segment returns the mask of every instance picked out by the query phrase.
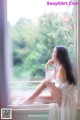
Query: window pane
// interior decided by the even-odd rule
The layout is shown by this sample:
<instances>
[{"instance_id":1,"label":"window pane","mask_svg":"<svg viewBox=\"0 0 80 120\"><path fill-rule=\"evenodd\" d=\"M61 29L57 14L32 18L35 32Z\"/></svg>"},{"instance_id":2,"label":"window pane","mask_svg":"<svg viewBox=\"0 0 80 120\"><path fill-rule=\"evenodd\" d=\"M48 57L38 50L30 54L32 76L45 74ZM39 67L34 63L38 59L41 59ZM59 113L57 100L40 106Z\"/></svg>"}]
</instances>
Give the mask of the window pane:
<instances>
[{"instance_id":1,"label":"window pane","mask_svg":"<svg viewBox=\"0 0 80 120\"><path fill-rule=\"evenodd\" d=\"M48 1L44 0L28 0L7 0L8 16L8 23L12 45L11 49L12 55L12 78L10 81L10 85L11 97L24 97L36 88L40 81L45 78L45 74L46 62L51 58L51 54L53 50L56 45L64 45L68 49L70 57L72 64L73 64L73 56L74 41L73 43L74 37L74 16L73 11L74 5L56 5L58 6L52 5L48 5ZM69 1L67 0L67 4L69 4ZM66 0L63 1L66 2Z\"/></svg>"}]
</instances>

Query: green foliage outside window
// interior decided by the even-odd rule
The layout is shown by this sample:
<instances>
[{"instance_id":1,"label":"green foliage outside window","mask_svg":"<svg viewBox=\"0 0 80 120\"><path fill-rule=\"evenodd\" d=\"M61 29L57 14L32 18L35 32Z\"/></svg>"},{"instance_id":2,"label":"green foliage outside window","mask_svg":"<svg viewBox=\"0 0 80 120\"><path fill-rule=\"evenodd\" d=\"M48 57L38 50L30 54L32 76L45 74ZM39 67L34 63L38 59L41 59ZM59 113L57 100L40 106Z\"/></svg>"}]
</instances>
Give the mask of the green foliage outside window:
<instances>
[{"instance_id":1,"label":"green foliage outside window","mask_svg":"<svg viewBox=\"0 0 80 120\"><path fill-rule=\"evenodd\" d=\"M13 63L13 73L16 78L31 80L38 80L42 79L45 75L45 72L46 62L50 59L52 51L53 51L54 47L58 45L62 45L66 46L69 52L70 58L73 64L73 49L74 45L73 40L73 34L74 30L73 25L73 14L69 14L65 13L66 14L62 14L48 13L50 14L45 14L41 16L34 22L28 19L23 18L19 19L19 20L15 25L11 26L10 25L11 34L11 38L13 43L12 45Z\"/></svg>"}]
</instances>

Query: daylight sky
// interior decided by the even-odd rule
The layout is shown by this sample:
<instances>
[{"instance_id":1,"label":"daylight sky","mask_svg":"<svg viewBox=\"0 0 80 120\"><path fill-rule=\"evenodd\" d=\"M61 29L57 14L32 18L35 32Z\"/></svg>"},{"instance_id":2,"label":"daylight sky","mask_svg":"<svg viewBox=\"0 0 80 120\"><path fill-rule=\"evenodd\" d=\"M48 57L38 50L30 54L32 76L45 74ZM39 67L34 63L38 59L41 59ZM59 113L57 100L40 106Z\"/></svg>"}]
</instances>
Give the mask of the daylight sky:
<instances>
[{"instance_id":1,"label":"daylight sky","mask_svg":"<svg viewBox=\"0 0 80 120\"><path fill-rule=\"evenodd\" d=\"M19 19L19 18L24 17L32 20L36 20L36 18L37 18L41 15L45 13L47 13L51 11L60 12L65 12L67 8L67 7L66 5L56 6L47 5L47 3L49 0L7 0L7 10L8 20L11 24L15 24ZM56 1L58 2L59 0L50 0L50 3L51 1L54 2L52 1L56 2ZM67 0L61 0L64 1L69 1Z\"/></svg>"}]
</instances>

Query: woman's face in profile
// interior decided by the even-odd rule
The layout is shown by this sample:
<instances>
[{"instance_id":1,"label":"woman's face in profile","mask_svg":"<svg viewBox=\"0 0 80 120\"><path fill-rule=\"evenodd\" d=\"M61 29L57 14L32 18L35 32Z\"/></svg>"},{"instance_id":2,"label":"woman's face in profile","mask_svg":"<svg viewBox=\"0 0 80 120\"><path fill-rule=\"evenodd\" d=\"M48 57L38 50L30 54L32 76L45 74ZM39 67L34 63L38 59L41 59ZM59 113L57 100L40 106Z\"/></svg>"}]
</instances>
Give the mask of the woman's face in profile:
<instances>
[{"instance_id":1,"label":"woman's face in profile","mask_svg":"<svg viewBox=\"0 0 80 120\"><path fill-rule=\"evenodd\" d=\"M56 55L57 57L57 49L55 47L52 54L52 58L55 63L57 60Z\"/></svg>"}]
</instances>

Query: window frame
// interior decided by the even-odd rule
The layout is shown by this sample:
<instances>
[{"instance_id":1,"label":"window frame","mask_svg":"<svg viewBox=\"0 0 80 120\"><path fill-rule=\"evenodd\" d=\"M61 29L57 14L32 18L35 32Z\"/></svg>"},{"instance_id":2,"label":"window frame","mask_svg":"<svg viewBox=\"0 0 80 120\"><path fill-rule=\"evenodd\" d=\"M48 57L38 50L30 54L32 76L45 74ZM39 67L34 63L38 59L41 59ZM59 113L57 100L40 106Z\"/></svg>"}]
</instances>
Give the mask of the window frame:
<instances>
[{"instance_id":1,"label":"window frame","mask_svg":"<svg viewBox=\"0 0 80 120\"><path fill-rule=\"evenodd\" d=\"M76 31L77 45L77 55L76 53L77 57L76 55L77 59L77 103L80 107L80 6L79 4L76 8L77 16L77 21L76 25L77 29ZM76 0L79 2L80 2L80 0Z\"/></svg>"},{"instance_id":2,"label":"window frame","mask_svg":"<svg viewBox=\"0 0 80 120\"><path fill-rule=\"evenodd\" d=\"M5 9L2 9L2 14L3 12L2 16L3 22L2 21L3 26L2 27L1 32L3 32L3 37L4 38L0 39L0 41L2 44L1 50L2 49L1 55L6 57L1 57L1 61L0 61L2 65L0 68L0 70L3 76L2 79L6 78L5 79L6 81L11 79L10 75L11 77L11 74L7 71L10 71L10 67L9 69L10 65L11 61L10 61L11 59L8 60L10 52L8 48L9 48L9 43L8 39L5 38L7 38L7 34L5 33L8 33L7 24L7 8L6 10L7 6L7 0L1 0L4 2L0 3L3 5L1 6L6 6ZM75 30L74 37L74 45L75 43L74 48L74 59L75 57L74 62L74 66L75 76L78 82L77 89L77 103L79 103L80 105L79 100L80 102L80 93L79 95L80 91L80 87L79 89L80 83L80 72L79 74L80 68L80 45L79 47L80 43L80 33L79 35L80 27L80 7L79 5L75 7L75 17L74 26ZM78 2L80 1L78 0L77 0ZM3 40L3 44L2 42ZM6 52L3 52L4 51Z\"/></svg>"}]
</instances>

